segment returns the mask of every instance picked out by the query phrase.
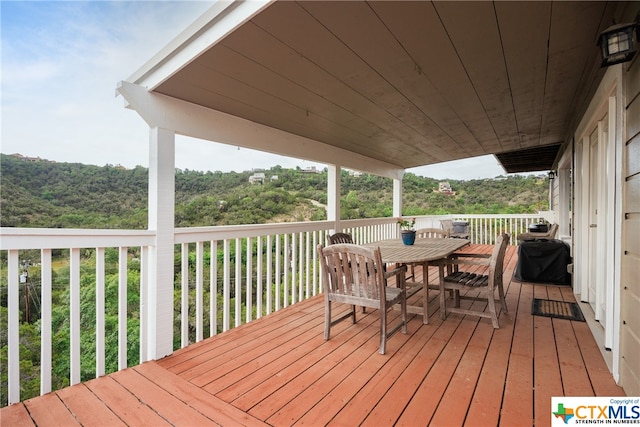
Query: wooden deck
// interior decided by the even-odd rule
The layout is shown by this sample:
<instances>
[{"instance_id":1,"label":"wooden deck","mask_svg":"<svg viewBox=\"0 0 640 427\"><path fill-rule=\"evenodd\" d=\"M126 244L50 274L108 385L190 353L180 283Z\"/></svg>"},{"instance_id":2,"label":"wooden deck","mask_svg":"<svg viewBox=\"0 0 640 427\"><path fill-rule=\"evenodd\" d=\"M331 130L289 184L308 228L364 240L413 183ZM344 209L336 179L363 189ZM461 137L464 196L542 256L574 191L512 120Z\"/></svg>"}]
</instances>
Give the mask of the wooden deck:
<instances>
[{"instance_id":1,"label":"wooden deck","mask_svg":"<svg viewBox=\"0 0 640 427\"><path fill-rule=\"evenodd\" d=\"M437 291L430 292L430 325L423 325L421 316L411 317L407 335L396 334L387 341L387 355L378 354L378 312L358 313L358 323L354 325L347 321L335 326L330 341L323 340L323 299L316 297L181 350L162 360L141 365L2 409L0 415L2 425L312 425L367 425L502 426L551 425L551 396L622 396L625 392L615 384L586 323L530 315L531 302L533 297L574 301L570 287L527 284L511 280L516 261L516 248L509 247L505 278L509 314L500 314L500 329L494 330L489 319L451 314L443 322L439 317ZM490 247L475 245L471 251L489 251ZM436 268L430 272L436 278Z\"/></svg>"}]
</instances>

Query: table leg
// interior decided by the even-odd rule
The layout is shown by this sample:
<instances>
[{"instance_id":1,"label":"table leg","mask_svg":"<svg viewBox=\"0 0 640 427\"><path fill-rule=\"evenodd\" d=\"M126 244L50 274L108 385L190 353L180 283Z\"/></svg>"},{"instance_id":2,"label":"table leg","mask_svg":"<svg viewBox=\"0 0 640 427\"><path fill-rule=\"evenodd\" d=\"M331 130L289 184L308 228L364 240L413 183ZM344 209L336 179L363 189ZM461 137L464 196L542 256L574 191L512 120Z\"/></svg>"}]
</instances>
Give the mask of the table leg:
<instances>
[{"instance_id":1,"label":"table leg","mask_svg":"<svg viewBox=\"0 0 640 427\"><path fill-rule=\"evenodd\" d=\"M429 263L427 262L422 263L423 273L423 324L429 324L428 298L429 286L428 273L428 269Z\"/></svg>"},{"instance_id":2,"label":"table leg","mask_svg":"<svg viewBox=\"0 0 640 427\"><path fill-rule=\"evenodd\" d=\"M439 297L440 303L440 318L445 321L446 315L446 303L444 283L444 262L438 262L439 270L439 283L440 293Z\"/></svg>"}]
</instances>

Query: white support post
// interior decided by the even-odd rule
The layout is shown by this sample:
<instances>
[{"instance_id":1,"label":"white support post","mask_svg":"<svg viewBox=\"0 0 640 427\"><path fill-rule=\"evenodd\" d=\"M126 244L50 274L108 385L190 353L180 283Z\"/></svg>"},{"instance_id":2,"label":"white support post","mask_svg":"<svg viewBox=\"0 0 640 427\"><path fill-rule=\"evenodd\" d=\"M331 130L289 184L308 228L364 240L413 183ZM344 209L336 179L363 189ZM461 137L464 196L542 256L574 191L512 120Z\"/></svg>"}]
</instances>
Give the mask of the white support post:
<instances>
[{"instance_id":1,"label":"white support post","mask_svg":"<svg viewBox=\"0 0 640 427\"><path fill-rule=\"evenodd\" d=\"M569 212L571 192L570 193L571 178L570 169L559 169L557 178L558 182L558 188L559 194L558 198L559 202L556 208L559 227L558 232L558 236L569 236L573 234L570 228L570 210Z\"/></svg>"},{"instance_id":2,"label":"white support post","mask_svg":"<svg viewBox=\"0 0 640 427\"><path fill-rule=\"evenodd\" d=\"M340 198L341 184L340 180L341 174L341 167L338 165L328 165L327 190L327 221L334 221L334 231L341 231L340 220Z\"/></svg>"},{"instance_id":3,"label":"white support post","mask_svg":"<svg viewBox=\"0 0 640 427\"><path fill-rule=\"evenodd\" d=\"M403 196L402 185L402 179L393 179L393 217L400 217L402 214L402 200Z\"/></svg>"},{"instance_id":4,"label":"white support post","mask_svg":"<svg viewBox=\"0 0 640 427\"><path fill-rule=\"evenodd\" d=\"M156 242L155 247L150 248L149 258L150 262L149 274L148 327L148 357L154 361L172 353L173 349L173 277L175 190L175 133L170 130L155 127L150 130L149 193L149 230L156 230Z\"/></svg>"}]
</instances>

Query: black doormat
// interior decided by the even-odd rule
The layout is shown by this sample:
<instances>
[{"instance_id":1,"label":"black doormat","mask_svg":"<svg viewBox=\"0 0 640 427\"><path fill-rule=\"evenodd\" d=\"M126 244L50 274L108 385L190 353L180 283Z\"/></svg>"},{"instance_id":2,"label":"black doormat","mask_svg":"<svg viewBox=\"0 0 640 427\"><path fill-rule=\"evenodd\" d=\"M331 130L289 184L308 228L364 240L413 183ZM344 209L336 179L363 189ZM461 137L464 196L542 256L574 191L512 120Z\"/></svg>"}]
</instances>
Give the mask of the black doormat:
<instances>
[{"instance_id":1,"label":"black doormat","mask_svg":"<svg viewBox=\"0 0 640 427\"><path fill-rule=\"evenodd\" d=\"M535 298L532 302L531 314L534 315L562 319L580 321L584 322L585 320L578 303L541 299Z\"/></svg>"}]
</instances>

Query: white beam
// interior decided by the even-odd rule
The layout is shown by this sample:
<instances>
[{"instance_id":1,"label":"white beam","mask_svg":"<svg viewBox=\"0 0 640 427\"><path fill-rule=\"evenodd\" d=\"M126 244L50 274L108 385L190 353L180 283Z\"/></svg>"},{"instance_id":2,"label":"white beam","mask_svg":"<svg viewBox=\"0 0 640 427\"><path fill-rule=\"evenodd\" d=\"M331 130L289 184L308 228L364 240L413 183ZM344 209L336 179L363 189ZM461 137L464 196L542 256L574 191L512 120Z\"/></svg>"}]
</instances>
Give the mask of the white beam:
<instances>
[{"instance_id":1,"label":"white beam","mask_svg":"<svg viewBox=\"0 0 640 427\"><path fill-rule=\"evenodd\" d=\"M395 165L355 153L307 138L194 104L156 93L150 92L140 86L123 81L118 84L117 91L125 98L129 107L138 112L151 128L173 129L176 133L209 141L253 149L285 156L327 164L333 164L339 158L342 166L398 180L404 175L404 169Z\"/></svg>"},{"instance_id":2,"label":"white beam","mask_svg":"<svg viewBox=\"0 0 640 427\"><path fill-rule=\"evenodd\" d=\"M218 1L150 60L131 76L127 80L152 90L223 39L262 10L270 5L275 0L253 0L249 1Z\"/></svg>"}]
</instances>

